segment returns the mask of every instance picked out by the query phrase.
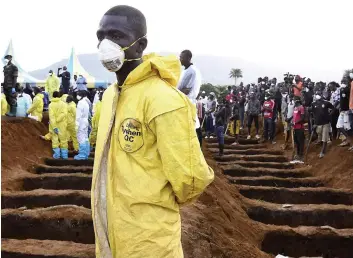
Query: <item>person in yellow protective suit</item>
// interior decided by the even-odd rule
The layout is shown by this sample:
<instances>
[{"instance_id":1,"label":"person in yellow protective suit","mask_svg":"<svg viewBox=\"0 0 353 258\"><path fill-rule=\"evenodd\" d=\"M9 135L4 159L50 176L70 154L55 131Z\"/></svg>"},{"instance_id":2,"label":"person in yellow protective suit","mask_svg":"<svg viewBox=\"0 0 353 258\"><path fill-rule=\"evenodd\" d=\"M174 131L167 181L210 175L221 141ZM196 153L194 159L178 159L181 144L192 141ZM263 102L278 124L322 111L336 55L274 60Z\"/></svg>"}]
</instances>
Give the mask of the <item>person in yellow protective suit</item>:
<instances>
[{"instance_id":1,"label":"person in yellow protective suit","mask_svg":"<svg viewBox=\"0 0 353 258\"><path fill-rule=\"evenodd\" d=\"M40 138L47 141L49 141L53 138L52 137L49 129L49 132L45 135L44 136L40 135ZM59 96L62 102L63 101L64 103L68 103L66 101L68 96L69 96L68 94L64 94L61 92L59 92ZM67 139L68 141L70 140L70 136L69 134ZM49 124L49 128L50 130L50 126Z\"/></svg>"},{"instance_id":2,"label":"person in yellow protective suit","mask_svg":"<svg viewBox=\"0 0 353 258\"><path fill-rule=\"evenodd\" d=\"M68 96L66 99L66 100L68 107L67 126L67 131L68 139L72 138L71 139L73 143L74 150L77 152L79 149L79 144L77 139L76 124L76 105L72 96Z\"/></svg>"},{"instance_id":3,"label":"person in yellow protective suit","mask_svg":"<svg viewBox=\"0 0 353 258\"><path fill-rule=\"evenodd\" d=\"M195 200L214 179L214 173L207 164L201 151L195 128L196 108L185 95L176 89L181 69L180 62L176 56L160 57L153 54L141 58L147 45L145 16L138 10L129 6L117 6L112 8L103 16L97 33L99 41L98 49L101 62L107 70L116 72L118 83L109 86L103 97L96 146L91 196L92 213L96 240L96 257L153 258L182 258L180 207ZM114 37L116 31L122 32L123 37Z\"/></svg>"},{"instance_id":4,"label":"person in yellow protective suit","mask_svg":"<svg viewBox=\"0 0 353 258\"><path fill-rule=\"evenodd\" d=\"M27 114L29 114L32 116L37 118L37 121L41 122L43 117L43 108L44 104L43 100L44 96L45 95L41 94L41 90L39 88L35 87L33 90L35 95L33 102L31 106L27 111Z\"/></svg>"},{"instance_id":5,"label":"person in yellow protective suit","mask_svg":"<svg viewBox=\"0 0 353 258\"><path fill-rule=\"evenodd\" d=\"M59 97L59 92L55 91L51 102L49 106L49 120L50 124L49 126L49 130L51 134L52 142L52 146L54 154L53 153L53 158L57 159L61 158L66 159L68 158L68 153L67 130L67 104L62 101Z\"/></svg>"},{"instance_id":6,"label":"person in yellow protective suit","mask_svg":"<svg viewBox=\"0 0 353 258\"><path fill-rule=\"evenodd\" d=\"M103 92L99 92L99 99L96 103L94 107L94 114L92 120L92 128L89 139L90 143L90 146L93 147L96 145L97 135L99 122L101 113L102 101Z\"/></svg>"},{"instance_id":7,"label":"person in yellow protective suit","mask_svg":"<svg viewBox=\"0 0 353 258\"><path fill-rule=\"evenodd\" d=\"M1 115L4 116L7 112L8 114L9 108L9 106L7 102L6 97L4 93L1 93Z\"/></svg>"},{"instance_id":8,"label":"person in yellow protective suit","mask_svg":"<svg viewBox=\"0 0 353 258\"><path fill-rule=\"evenodd\" d=\"M65 94L61 92L60 94L62 95L60 97L63 102L67 103L67 97L70 95L66 94Z\"/></svg>"},{"instance_id":9,"label":"person in yellow protective suit","mask_svg":"<svg viewBox=\"0 0 353 258\"><path fill-rule=\"evenodd\" d=\"M50 70L49 73L49 75L46 81L45 86L45 90L49 95L49 100L50 102L53 97L53 92L58 91L59 91L60 86L60 82L58 77L54 74L52 70Z\"/></svg>"}]
</instances>

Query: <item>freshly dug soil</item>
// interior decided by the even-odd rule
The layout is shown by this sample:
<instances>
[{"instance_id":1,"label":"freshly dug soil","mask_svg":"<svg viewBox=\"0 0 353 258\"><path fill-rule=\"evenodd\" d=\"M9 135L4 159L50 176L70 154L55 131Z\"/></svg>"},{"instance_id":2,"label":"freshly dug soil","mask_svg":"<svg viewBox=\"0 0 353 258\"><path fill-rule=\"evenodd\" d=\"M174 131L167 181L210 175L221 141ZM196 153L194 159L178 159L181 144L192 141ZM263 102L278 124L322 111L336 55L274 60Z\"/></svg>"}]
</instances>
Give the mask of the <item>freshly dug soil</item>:
<instances>
[{"instance_id":1,"label":"freshly dug soil","mask_svg":"<svg viewBox=\"0 0 353 258\"><path fill-rule=\"evenodd\" d=\"M1 119L1 178L1 184L2 190L21 190L21 181L18 179L28 175L30 168L36 164L41 163L42 158L51 156L51 146L50 142L44 141L39 138L39 135L43 135L46 134L48 129L41 123L27 118L13 118L2 116Z\"/></svg>"},{"instance_id":2,"label":"freshly dug soil","mask_svg":"<svg viewBox=\"0 0 353 258\"><path fill-rule=\"evenodd\" d=\"M241 196L234 186L230 185L215 161L209 158L211 156L209 152L205 150L204 152L207 162L215 171L215 180L206 190L195 204L182 208L182 240L185 258L189 258L200 257L204 258L219 257L236 257L253 258L272 257L261 251L260 246L264 233L261 227L255 222L249 219L242 207Z\"/></svg>"},{"instance_id":3,"label":"freshly dug soil","mask_svg":"<svg viewBox=\"0 0 353 258\"><path fill-rule=\"evenodd\" d=\"M349 189L353 192L353 152L347 151L348 147L339 147L336 145L340 144L340 141L335 141L329 145L327 153L323 159L319 159L318 156L321 150L321 146L311 145L308 157L308 163L313 167L312 172L314 175L322 177L322 180L329 186L337 188L345 188Z\"/></svg>"}]
</instances>

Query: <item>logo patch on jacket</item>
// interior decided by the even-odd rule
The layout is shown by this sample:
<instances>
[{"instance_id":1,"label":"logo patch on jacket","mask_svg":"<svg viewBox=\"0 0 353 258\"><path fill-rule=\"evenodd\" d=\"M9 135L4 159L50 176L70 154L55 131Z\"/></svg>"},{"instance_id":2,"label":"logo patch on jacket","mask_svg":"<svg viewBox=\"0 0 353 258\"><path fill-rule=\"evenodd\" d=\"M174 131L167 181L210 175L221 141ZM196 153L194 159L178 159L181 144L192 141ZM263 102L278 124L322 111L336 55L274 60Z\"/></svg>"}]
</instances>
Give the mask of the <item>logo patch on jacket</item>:
<instances>
[{"instance_id":1,"label":"logo patch on jacket","mask_svg":"<svg viewBox=\"0 0 353 258\"><path fill-rule=\"evenodd\" d=\"M130 118L124 120L121 124L118 137L119 137L119 142L121 147L124 151L132 153L138 150L142 147L144 143L142 129L142 124L138 121L134 119Z\"/></svg>"}]
</instances>

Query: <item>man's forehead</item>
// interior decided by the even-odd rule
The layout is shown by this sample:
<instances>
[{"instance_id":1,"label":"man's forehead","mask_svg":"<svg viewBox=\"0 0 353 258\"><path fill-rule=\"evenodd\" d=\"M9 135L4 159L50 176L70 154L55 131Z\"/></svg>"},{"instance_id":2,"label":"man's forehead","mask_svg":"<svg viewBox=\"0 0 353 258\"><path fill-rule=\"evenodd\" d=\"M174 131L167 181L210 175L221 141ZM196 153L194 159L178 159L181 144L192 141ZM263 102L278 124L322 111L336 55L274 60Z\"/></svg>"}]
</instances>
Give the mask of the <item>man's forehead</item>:
<instances>
[{"instance_id":1,"label":"man's forehead","mask_svg":"<svg viewBox=\"0 0 353 258\"><path fill-rule=\"evenodd\" d=\"M101 20L99 26L104 29L115 29L124 27L126 28L130 27L128 23L128 20L126 16L114 15L104 15Z\"/></svg>"}]
</instances>

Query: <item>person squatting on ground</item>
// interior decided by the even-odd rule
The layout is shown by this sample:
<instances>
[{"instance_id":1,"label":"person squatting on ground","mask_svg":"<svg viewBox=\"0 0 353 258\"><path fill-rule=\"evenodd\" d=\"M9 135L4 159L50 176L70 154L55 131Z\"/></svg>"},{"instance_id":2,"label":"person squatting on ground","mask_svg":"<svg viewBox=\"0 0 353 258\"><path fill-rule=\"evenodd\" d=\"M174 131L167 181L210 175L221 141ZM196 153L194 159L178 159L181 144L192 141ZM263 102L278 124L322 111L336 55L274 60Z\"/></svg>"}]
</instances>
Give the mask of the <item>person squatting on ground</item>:
<instances>
[{"instance_id":1,"label":"person squatting on ground","mask_svg":"<svg viewBox=\"0 0 353 258\"><path fill-rule=\"evenodd\" d=\"M17 66L12 63L12 56L7 54L4 58L5 65L3 69L4 77L4 81L2 84L4 93L6 97L7 102L10 108L10 112L5 115L11 116L15 116L16 114L16 110L17 106L16 97L17 80L18 76L18 70Z\"/></svg>"},{"instance_id":2,"label":"person squatting on ground","mask_svg":"<svg viewBox=\"0 0 353 258\"><path fill-rule=\"evenodd\" d=\"M338 146L345 147L350 145L350 143L347 132L351 129L349 118L349 106L350 92L350 88L347 80L346 78L342 80L340 90L340 112L336 127L345 137L345 140Z\"/></svg>"},{"instance_id":3,"label":"person squatting on ground","mask_svg":"<svg viewBox=\"0 0 353 258\"><path fill-rule=\"evenodd\" d=\"M106 12L102 18L97 32L99 57L103 65L108 71L116 73L117 82L108 87L103 97L100 122L96 146L92 186L92 214L95 233L96 257L115 257L182 258L180 206L194 201L213 180L214 174L207 164L201 151L195 128L196 108L185 95L176 89L181 70L180 61L174 56L161 57L154 54L142 55L147 46L145 16L138 10L129 6L115 6Z\"/></svg>"},{"instance_id":4,"label":"person squatting on ground","mask_svg":"<svg viewBox=\"0 0 353 258\"><path fill-rule=\"evenodd\" d=\"M334 110L334 107L330 102L323 99L322 94L321 92L316 92L315 97L315 101L314 101L309 109L309 111L313 113L314 119L314 123L313 130L317 129L316 130L318 137L317 144L322 144L322 149L319 155L319 158L323 158L326 152L327 146L327 142L329 141L330 125L330 110Z\"/></svg>"},{"instance_id":5,"label":"person squatting on ground","mask_svg":"<svg viewBox=\"0 0 353 258\"><path fill-rule=\"evenodd\" d=\"M60 87L60 82L58 77L54 74L52 70L51 71L50 69L49 74L45 83L45 92L47 92L49 96L49 101L51 101L53 97L53 93L56 91L59 91Z\"/></svg>"},{"instance_id":6,"label":"person squatting on ground","mask_svg":"<svg viewBox=\"0 0 353 258\"><path fill-rule=\"evenodd\" d=\"M225 127L227 126L231 113L231 109L228 101L224 100L222 105L219 106L219 110L215 112L216 132L218 142L219 146L219 156L223 156L224 152L224 141Z\"/></svg>"},{"instance_id":7,"label":"person squatting on ground","mask_svg":"<svg viewBox=\"0 0 353 258\"><path fill-rule=\"evenodd\" d=\"M89 141L92 148L95 147L97 139L98 127L101 114L102 101L103 93L104 93L103 91L99 91L98 96L99 97L98 102L95 103L93 110L94 110L93 113L94 114L92 120L92 130L89 137Z\"/></svg>"},{"instance_id":8,"label":"person squatting on ground","mask_svg":"<svg viewBox=\"0 0 353 258\"><path fill-rule=\"evenodd\" d=\"M79 144L77 139L76 124L76 104L74 101L73 96L69 95L66 99L68 111L67 114L67 129L68 141L72 140L74 151L77 152L79 151Z\"/></svg>"},{"instance_id":9,"label":"person squatting on ground","mask_svg":"<svg viewBox=\"0 0 353 258\"><path fill-rule=\"evenodd\" d=\"M33 90L35 96L33 100L33 102L30 108L27 110L27 114L28 114L30 118L34 119L40 122L42 121L43 116L44 100L43 102L44 96L41 92L40 88L36 87L34 87Z\"/></svg>"},{"instance_id":10,"label":"person squatting on ground","mask_svg":"<svg viewBox=\"0 0 353 258\"><path fill-rule=\"evenodd\" d=\"M76 118L77 138L79 146L79 154L74 157L75 160L87 160L90 154L89 133L90 121L89 123L90 117L90 106L87 98L87 94L86 91L78 91L77 96L78 102L76 112Z\"/></svg>"},{"instance_id":11,"label":"person squatting on ground","mask_svg":"<svg viewBox=\"0 0 353 258\"><path fill-rule=\"evenodd\" d=\"M248 117L248 135L247 139L251 139L251 130L252 122L254 121L255 126L256 130L256 134L255 138L258 139L260 139L259 132L259 115L261 112L261 105L259 100L257 99L255 94L253 93L255 92L251 92L250 95L248 103L247 113Z\"/></svg>"},{"instance_id":12,"label":"person squatting on ground","mask_svg":"<svg viewBox=\"0 0 353 258\"><path fill-rule=\"evenodd\" d=\"M53 153L54 151L53 158L56 159L62 158L64 159L68 159L68 151L67 128L67 104L62 101L59 96L59 92L56 91L53 93L53 97L49 106L49 130L51 137L52 145Z\"/></svg>"},{"instance_id":13,"label":"person squatting on ground","mask_svg":"<svg viewBox=\"0 0 353 258\"><path fill-rule=\"evenodd\" d=\"M305 111L303 105L302 105L300 97L296 96L294 98L295 107L294 105L293 116L293 117L289 119L288 118L288 123L290 119L291 121L294 132L294 140L296 147L297 151L297 155L294 158L293 162L299 163L303 163L304 149L305 136L304 131Z\"/></svg>"},{"instance_id":14,"label":"person squatting on ground","mask_svg":"<svg viewBox=\"0 0 353 258\"><path fill-rule=\"evenodd\" d=\"M275 102L271 97L270 93L266 92L265 97L265 101L262 107L262 110L264 118L264 133L263 131L264 142L270 141L270 142L274 143L274 132L273 134L274 126L274 119L275 113L274 115L275 109Z\"/></svg>"},{"instance_id":15,"label":"person squatting on ground","mask_svg":"<svg viewBox=\"0 0 353 258\"><path fill-rule=\"evenodd\" d=\"M187 95L190 100L196 107L197 101L197 97L199 93L201 85L201 74L199 71L191 61L192 57L192 54L190 50L183 50L180 55L180 59L181 65L185 67L185 68L182 74L178 85L178 89L186 95ZM199 119L196 118L195 127L198 138L201 146L202 146L202 132Z\"/></svg>"},{"instance_id":16,"label":"person squatting on ground","mask_svg":"<svg viewBox=\"0 0 353 258\"><path fill-rule=\"evenodd\" d=\"M215 98L215 93L213 92L211 92L209 96L209 99L207 103L206 104L205 116L206 124L206 139L209 138L213 138L212 134L214 134L215 130L215 122L214 115L213 113L215 112L217 104Z\"/></svg>"}]
</instances>

